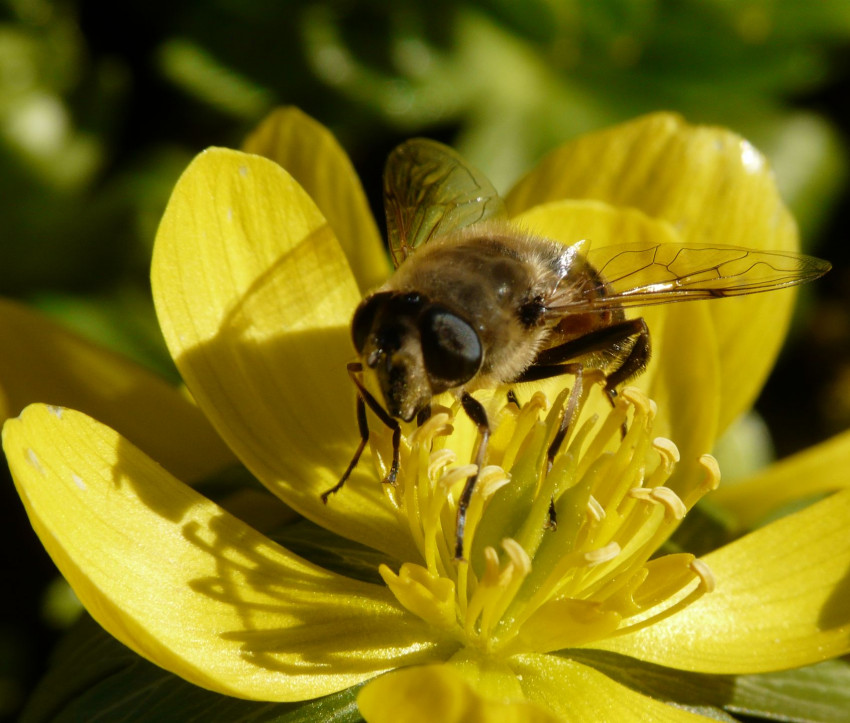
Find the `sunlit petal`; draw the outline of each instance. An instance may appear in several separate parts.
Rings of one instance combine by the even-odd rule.
[[[358,706],[367,723],[431,723],[435,721],[442,723],[526,723],[555,723],[559,719],[537,706],[523,701],[509,701],[503,693],[497,701],[485,699],[472,688],[453,667],[444,664],[403,669],[387,674],[366,685],[358,696]]]
[[[382,502],[381,486],[366,474],[361,485],[359,472],[345,492],[325,507],[319,495],[337,482],[358,441],[354,412],[354,388],[344,370],[353,355],[348,326],[360,294],[330,227],[307,195],[280,166],[264,158],[227,150],[210,150],[197,157],[178,182],[158,232],[152,270],[154,299],[165,338],[188,387],[227,443],[260,480],[302,514],[353,539],[396,553],[404,550],[408,540],[400,536],[391,512]]]
[[[299,700],[339,690],[394,667],[438,660],[447,653],[421,622],[400,609],[386,588],[333,575],[289,553],[178,481],[114,431],[75,411],[35,404],[4,426],[3,444],[16,483],[36,532],[87,609],[110,633],[145,657],[201,686],[232,695],[267,700]]]
[[[80,409],[114,427],[176,475],[188,481],[200,479],[237,461],[200,411],[181,392],[138,365],[67,331],[40,314],[12,301],[0,300],[0,347],[8,351],[0,356],[0,420],[15,416],[30,403],[41,402]]]
[[[685,462],[682,473],[706,450],[711,448],[716,435],[721,383],[716,336],[707,304],[689,303],[647,307],[632,315],[641,315],[646,321],[651,333],[652,355],[646,372],[631,383],[645,391],[659,405],[656,432],[662,436],[674,437]],[[586,239],[594,249],[616,244],[647,242],[658,243],[674,242],[679,238],[669,224],[652,218],[634,208],[617,208],[601,201],[566,201],[544,203],[521,214],[514,221],[531,232],[571,244]]]
[[[544,202],[562,199],[595,199],[626,208],[632,207],[671,224],[683,242],[733,245],[768,250],[798,250],[797,227],[778,195],[773,175],[765,158],[742,138],[722,128],[689,125],[676,115],[661,112],[579,138],[552,152],[511,191],[505,200],[512,215]],[[751,405],[775,359],[786,330],[794,295],[790,290],[709,304],[716,327],[724,382],[721,401],[721,430]]]
[[[850,652],[850,607],[847,603],[850,586],[850,491],[843,491],[800,512],[766,526],[704,557],[716,580],[716,589],[678,614],[632,634],[610,639],[597,646],[663,665],[697,672],[718,673],[756,673],[804,666]]]
[[[314,201],[333,229],[348,259],[361,290],[365,292],[382,282],[389,273],[388,257],[359,179],[347,155],[329,130],[295,107],[279,108],[267,117],[254,133],[246,139],[243,150],[270,158],[280,164],[302,187]]]
[[[770,512],[794,500],[847,488],[850,484],[850,432],[846,432],[819,445],[815,446],[766,468],[751,478],[720,487],[712,498],[716,502],[728,508],[742,527],[750,527]]]
[[[629,721],[700,721],[704,718],[643,695],[614,681],[595,669],[562,656],[537,654],[518,656],[511,663],[527,699],[544,705],[558,715],[561,720],[582,723],[586,721],[614,721],[625,723]]]

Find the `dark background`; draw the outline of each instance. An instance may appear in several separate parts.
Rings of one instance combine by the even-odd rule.
[[[784,196],[800,222],[804,250],[832,260],[836,270],[803,292],[793,334],[757,406],[780,458],[850,427],[850,252],[845,242],[848,227],[847,140],[850,116],[850,3],[840,0],[657,1],[625,0],[550,2],[398,0],[389,11],[382,2],[239,0],[105,3],[4,0],[0,3],[0,294],[25,301],[85,335],[134,358],[176,382],[177,376],[158,333],[149,292],[148,263],[158,220],[176,178],[195,153],[210,145],[239,146],[244,135],[275,105],[295,104],[331,128],[351,155],[376,211],[380,210],[380,171],[389,149],[406,137],[422,133],[452,143],[504,190],[546,150],[579,133],[660,109],[678,110],[691,121],[724,124],[748,137],[771,158]],[[0,717],[12,718],[43,671],[51,646],[78,610],[32,531],[4,469],[0,551],[5,592],[0,598]]]

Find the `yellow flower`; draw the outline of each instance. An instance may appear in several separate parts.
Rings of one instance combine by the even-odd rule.
[[[457,489],[469,473],[476,438],[471,423],[447,400],[421,428],[405,426],[398,486],[381,485],[388,433],[373,419],[373,445],[345,487],[324,505],[320,494],[336,482],[358,441],[352,386],[344,370],[352,355],[348,325],[360,295],[388,273],[378,234],[351,166],[329,133],[295,110],[275,114],[248,142],[249,153],[211,149],[193,161],[174,191],[157,237],[152,274],[155,302],[167,343],[194,399],[230,448],[263,484],[302,515],[337,534],[382,553],[380,579],[364,580],[321,568],[283,548],[188,487],[158,464],[149,438],[130,440],[90,417],[63,407],[34,404],[4,426],[4,449],[33,526],[87,609],[114,636],[151,661],[201,686],[233,696],[270,701],[304,701],[371,680],[357,699],[366,720],[686,720],[697,716],[644,693],[610,669],[629,670],[631,660],[700,673],[755,673],[805,665],[850,651],[850,612],[836,600],[850,560],[850,492],[843,492],[697,560],[686,554],[652,557],[688,509],[719,480],[712,458],[702,456],[720,430],[751,404],[781,343],[793,297],[787,292],[707,304],[670,305],[647,312],[656,354],[649,371],[609,409],[592,384],[560,392],[570,380],[518,390],[522,409],[497,394],[485,397],[494,425],[489,454],[468,514],[466,562],[452,560]],[[568,243],[587,237],[606,243],[653,237],[793,250],[796,234],[759,153],[727,131],[689,126],[662,113],[581,139],[553,153],[506,197],[516,222]],[[545,450],[562,409],[573,403],[582,411],[549,471]],[[202,458],[197,439],[149,409],[138,417]],[[557,529],[551,528],[550,500],[557,510]]]

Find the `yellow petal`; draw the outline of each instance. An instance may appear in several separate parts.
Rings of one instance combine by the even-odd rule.
[[[711,448],[716,437],[721,383],[716,336],[707,304],[692,303],[655,306],[630,312],[630,317],[643,316],[650,330],[652,355],[646,372],[632,383],[646,392],[659,405],[655,433],[673,439],[679,447],[684,463],[681,474],[706,450]],[[514,221],[530,231],[570,245],[586,238],[594,250],[617,244],[646,242],[663,243],[678,241],[678,236],[668,223],[654,219],[635,209],[615,207],[599,201],[566,201],[544,203],[521,214]]]
[[[200,479],[237,461],[199,410],[181,392],[133,362],[70,333],[40,314],[12,301],[0,300],[0,348],[7,350],[0,357],[0,420],[17,415],[29,403],[40,402],[77,408],[101,419],[127,437],[173,473],[189,481]]]
[[[179,180],[163,217],[154,249],[152,280],[155,304],[167,344],[190,390],[212,423],[241,460],[269,488],[302,514],[348,537],[399,554],[410,547],[409,538],[402,536],[375,477],[365,459],[345,489],[324,506],[319,495],[337,482],[359,440],[354,412],[354,388],[344,369],[354,355],[349,332],[350,318],[361,296],[330,227],[308,196],[280,166],[266,159],[234,151],[210,150],[197,157]]]
[[[370,723],[493,723],[556,723],[559,719],[537,706],[523,701],[493,701],[482,698],[463,679],[458,671],[447,665],[431,665],[404,669],[387,674],[367,684],[360,692],[357,700],[361,715]]]
[[[331,132],[321,124],[293,106],[275,110],[246,140],[243,148],[248,152],[264,156],[280,164],[308,193],[331,225],[347,257],[362,293],[384,281],[390,270],[388,257],[358,177],[347,155]]]
[[[847,572],[850,567],[850,491],[843,491],[800,512],[766,526],[703,558],[715,577],[716,588],[678,614],[639,631],[594,646],[670,667],[698,672],[731,674],[768,672],[802,666],[850,653],[850,607],[847,603]]]
[[[339,690],[393,667],[441,659],[439,645],[419,621],[403,611],[384,587],[351,580],[327,572],[286,551],[178,481],[114,431],[75,411],[34,404],[4,426],[3,443],[15,482],[34,527],[51,556],[92,616],[118,639],[153,662],[201,686],[231,695],[266,700],[300,700]]]
[[[518,649],[546,652],[579,646],[587,642],[605,637],[618,627],[621,616],[613,612],[601,610],[599,604],[584,600],[563,598],[549,601],[536,610],[522,626],[519,637]]]
[[[603,131],[584,136],[555,150],[517,184],[505,200],[512,216],[538,204],[559,199],[597,199],[617,206],[638,208],[648,215],[671,223],[683,241],[741,246],[767,250],[795,251],[799,248],[795,223],[779,197],[772,174],[765,159],[751,145],[737,135],[720,128],[688,125],[677,116],[661,112]],[[751,405],[773,363],[786,330],[794,293],[788,290],[710,303],[710,312],[716,327],[721,359],[722,389],[721,430]]]
[[[534,654],[513,657],[511,665],[521,682],[522,689],[527,699],[547,708],[557,715],[560,720],[581,723],[588,721],[615,721],[619,723],[650,721],[666,722],[687,721],[704,721],[704,718],[646,696],[614,681],[595,669],[564,657],[550,654]]]
[[[846,432],[766,468],[751,478],[727,485],[722,485],[712,496],[712,500],[730,509],[742,527],[751,527],[771,511],[795,500],[844,489],[850,486],[850,432]]]

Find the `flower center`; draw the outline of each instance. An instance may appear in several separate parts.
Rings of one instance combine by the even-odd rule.
[[[643,626],[674,613],[714,587],[708,566],[686,553],[650,559],[700,497],[717,486],[720,477],[715,460],[706,454],[700,461],[704,478],[680,496],[666,485],[680,457],[672,441],[651,436],[656,405],[637,389],[625,388],[602,420],[581,413],[596,385],[565,390],[547,412],[547,400],[540,391],[521,407],[510,402],[492,415],[492,431],[482,470],[467,461],[475,458],[474,445],[467,444],[462,430],[469,427],[460,410],[441,408],[403,440],[398,485],[386,485],[387,495],[421,552],[422,562],[405,562],[397,573],[381,565],[380,574],[402,605],[426,621],[455,635],[464,645],[495,654],[556,651]],[[457,502],[467,478],[479,472],[467,512],[464,538],[465,560],[455,559]],[[572,420],[555,455],[549,451],[567,413]]]

